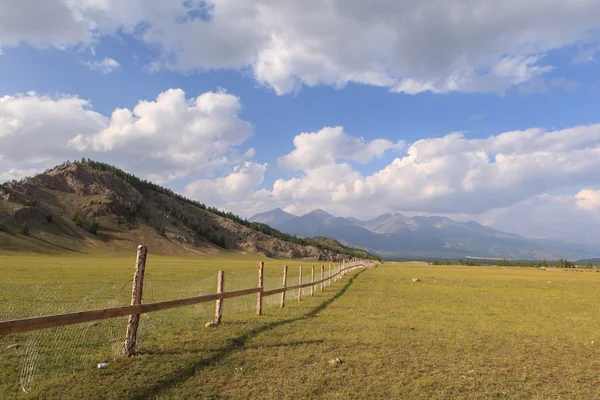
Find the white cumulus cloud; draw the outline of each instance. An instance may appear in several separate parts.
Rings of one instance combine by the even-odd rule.
[[[264,174],[267,169],[267,164],[260,164],[246,161],[234,167],[233,171],[228,175],[214,179],[201,179],[190,183],[184,188],[184,193],[191,198],[202,199],[202,201],[219,203],[221,205],[228,202],[242,201],[259,185],[263,182]]]
[[[84,156],[113,163],[144,176],[163,182],[182,176],[211,176],[214,172],[253,155],[252,151],[240,155],[237,147],[253,134],[253,125],[237,117],[241,106],[238,97],[221,91],[203,93],[195,98],[187,99],[182,89],[171,89],[159,94],[154,101],[142,100],[131,109],[115,109],[109,118],[93,110],[90,102],[75,96],[64,95],[54,98],[33,93],[0,97],[0,159],[6,169],[16,168],[23,163],[38,163],[47,166]]]
[[[85,135],[97,132],[105,127],[108,121],[106,117],[92,110],[90,102],[75,96],[64,95],[54,98],[31,92],[12,96],[7,95],[0,98],[0,155],[5,163],[42,162],[49,160],[64,160],[73,155],[67,145],[68,140],[79,134]]]
[[[18,180],[29,176],[30,177],[34,176],[42,171],[34,168],[28,169],[22,169],[12,168],[5,171],[0,171],[0,182],[4,182],[14,180]],[[0,168],[2,165],[0,162]]]
[[[488,211],[477,217],[479,221],[505,231],[518,233],[527,237],[560,238],[576,243],[600,245],[600,233],[597,228],[600,224],[600,190],[584,189],[573,195],[540,195],[525,199],[510,206]]]
[[[317,132],[299,134],[294,139],[295,148],[290,154],[280,157],[278,161],[283,166],[299,170],[333,163],[337,160],[347,160],[365,164],[375,158],[379,158],[387,151],[393,149],[403,149],[404,141],[393,142],[383,139],[376,139],[366,143],[362,138],[358,138],[348,135],[341,126],[324,128]]]
[[[598,217],[600,217],[600,190],[584,189],[576,193],[575,197],[577,201],[577,206],[583,209],[587,210],[591,210],[596,212]]]
[[[256,80],[281,94],[292,92],[300,86],[330,85],[340,87],[352,82],[385,87],[397,92],[503,91],[512,86],[527,82],[553,69],[546,56],[549,52],[585,43],[587,49],[598,46],[597,32],[600,25],[600,2],[589,0],[518,0],[496,1],[466,0],[373,0],[311,0],[307,1],[235,0],[124,1],[116,0],[3,0],[0,18],[0,48],[26,43],[40,47],[49,46],[62,47],[101,40],[102,35],[130,33],[159,51],[159,55],[151,66],[187,72],[224,68],[244,70],[250,68]]]
[[[600,124],[549,131],[538,128],[507,132],[481,139],[470,139],[461,133],[453,133],[443,137],[422,139],[409,146],[406,155],[397,158],[386,167],[370,175],[363,175],[349,164],[331,159],[326,163],[312,161],[308,154],[304,157],[290,157],[296,150],[280,159],[297,160],[296,167],[301,169],[301,175],[288,179],[277,179],[271,187],[255,191],[242,201],[234,202],[227,198],[227,207],[247,216],[276,207],[291,209],[300,214],[320,207],[336,215],[370,218],[386,212],[407,212],[411,214],[441,214],[488,223],[498,228],[531,236],[578,238],[582,240],[587,236],[600,238],[591,234],[592,228],[600,219],[600,162]],[[575,195],[559,196],[554,193],[572,191]],[[533,234],[550,225],[554,226],[543,233]]]

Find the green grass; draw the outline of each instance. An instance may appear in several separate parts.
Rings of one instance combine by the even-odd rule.
[[[3,278],[2,283],[51,283],[80,282],[96,280],[111,280],[122,281],[131,279],[135,270],[135,252],[114,254],[109,252],[103,253],[97,252],[86,256],[72,255],[41,255],[33,253],[26,254],[16,252],[0,254],[0,272]],[[307,261],[293,260],[267,260],[264,256],[227,252],[213,256],[167,256],[153,255],[151,248],[148,255],[146,273],[154,275],[158,278],[168,278],[184,281],[188,279],[201,279],[214,275],[218,270],[231,271],[253,274],[257,271],[258,261],[267,261],[265,276],[281,276],[281,269],[268,268],[272,266],[282,266],[287,263],[293,268],[299,265],[309,265]]]
[[[0,256],[0,320],[22,318],[112,307],[128,304],[131,296],[131,281],[134,271],[135,254],[96,254],[92,256],[42,256],[38,254],[6,253]],[[9,345],[20,344],[21,348],[0,353],[0,398],[9,397],[22,386],[33,393],[43,392],[46,383],[56,379],[62,380],[65,374],[79,374],[100,362],[113,361],[120,352],[127,318],[118,318],[98,322],[62,327],[0,338],[0,350]],[[225,271],[225,290],[234,290],[257,286],[257,273],[259,261],[265,259],[254,254],[225,253],[212,257],[182,257],[148,256],[144,286],[144,302],[150,302],[194,296],[216,292],[216,272],[221,269]],[[143,352],[165,344],[173,334],[179,335],[188,330],[203,330],[205,322],[213,318],[214,303],[205,303],[194,306],[142,315],[139,349]],[[296,260],[279,260],[267,259],[264,274],[264,287],[270,289],[281,286],[283,264],[289,264],[289,285],[297,283],[299,265],[304,264],[303,275],[304,283],[310,280],[310,264]],[[255,297],[228,299],[224,309],[227,316],[251,313],[255,306]],[[276,306],[280,298],[273,296],[265,299],[265,307]],[[289,297],[295,299],[298,292],[289,292]],[[311,289],[305,288],[306,296]],[[22,372],[33,366],[32,370]]]
[[[600,273],[567,271],[552,272],[522,268],[428,266],[423,264],[385,264],[375,269],[358,272],[298,303],[291,295],[285,308],[267,307],[262,317],[253,316],[254,296],[242,298],[247,307],[234,308],[234,302],[225,299],[223,325],[209,329],[202,327],[212,311],[212,305],[193,313],[193,306],[165,318],[166,324],[147,321],[139,356],[129,359],[113,357],[104,360],[95,349],[85,352],[87,363],[72,372],[67,364],[43,373],[30,394],[18,393],[18,385],[5,382],[16,377],[10,371],[15,353],[0,352],[0,398],[106,398],[110,399],[269,398],[538,399],[599,398],[600,330],[597,301],[600,288]],[[133,257],[58,258],[36,268],[36,257],[0,257],[0,274],[16,284],[31,281],[34,277],[54,281],[128,280],[133,272]],[[226,288],[228,275],[241,284],[255,275],[258,256],[229,255],[218,259],[149,257],[147,268],[157,281],[187,283],[202,279],[211,281],[217,269],[225,270]],[[275,283],[284,260],[266,260],[265,275]],[[96,362],[109,361],[108,369],[97,370]],[[338,357],[344,362],[335,368],[328,360]],[[297,270],[291,269],[290,285],[297,280]],[[11,344],[3,337],[0,344]],[[412,277],[422,280],[413,284]]]

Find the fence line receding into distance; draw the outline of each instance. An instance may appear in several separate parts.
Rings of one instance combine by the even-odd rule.
[[[302,299],[302,288],[311,288],[311,295],[314,294],[314,287],[318,285],[323,289],[325,285],[331,286],[332,282],[342,279],[347,273],[359,268],[370,268],[375,266],[375,262],[354,259],[349,262],[344,261],[339,265],[334,265],[326,278],[324,274],[324,265],[320,265],[321,279],[314,281],[314,266],[312,267],[311,282],[302,283],[302,277],[300,268],[299,285],[287,286],[287,265],[283,267],[283,287],[264,291],[263,282],[263,275],[264,263],[260,261],[258,271],[258,287],[229,291],[223,291],[225,277],[223,271],[218,271],[217,286],[217,293],[211,294],[142,304],[144,276],[147,251],[147,247],[140,245],[137,250],[136,269],[134,276],[131,301],[131,305],[125,306],[37,317],[5,321],[0,321],[0,336],[8,334],[21,333],[118,317],[129,316],[123,350],[124,356],[131,356],[135,354],[136,343],[139,320],[141,314],[188,306],[212,301],[216,301],[214,320],[210,323],[217,326],[221,321],[222,314],[223,300],[257,293],[256,315],[262,315],[263,297],[281,294],[280,308],[285,306],[286,292],[298,289],[298,300]]]

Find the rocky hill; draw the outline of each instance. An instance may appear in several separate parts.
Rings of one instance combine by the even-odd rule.
[[[0,186],[0,249],[45,252],[76,252],[133,250],[140,242],[149,245],[153,253],[163,254],[182,253],[211,253],[227,250],[262,253],[273,257],[306,258],[322,260],[338,260],[346,256],[370,256],[341,246],[332,246],[321,240],[301,239],[281,233],[263,224],[250,223],[230,213],[224,213],[176,194],[169,190],[137,178],[110,165],[89,161],[66,163],[37,176],[20,181],[11,181]]]

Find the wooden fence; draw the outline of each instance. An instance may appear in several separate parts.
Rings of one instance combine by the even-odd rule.
[[[0,321],[0,335],[27,332],[56,327],[125,316],[129,317],[123,351],[124,355],[129,356],[134,355],[140,314],[164,310],[207,302],[216,301],[215,312],[215,317],[211,324],[218,325],[221,321],[223,300],[257,293],[257,302],[256,311],[257,315],[262,315],[262,302],[264,297],[281,294],[280,308],[285,306],[285,295],[287,291],[298,289],[298,301],[302,295],[302,288],[311,287],[311,295],[313,295],[315,286],[320,285],[322,291],[325,285],[331,286],[332,282],[338,280],[351,271],[360,268],[370,268],[374,266],[374,262],[365,262],[355,259],[348,262],[345,261],[331,273],[331,269],[328,277],[324,278],[324,265],[321,265],[321,280],[314,281],[314,265],[311,274],[311,282],[302,283],[302,272],[300,268],[299,285],[287,286],[287,266],[283,266],[283,287],[269,290],[263,290],[263,275],[264,263],[260,261],[258,269],[258,287],[226,292],[223,291],[224,271],[219,271],[217,278],[217,293],[212,294],[172,300],[142,304],[143,285],[147,251],[147,247],[140,245],[137,250],[136,267],[133,283],[131,305],[111,308],[29,318],[16,320]]]

